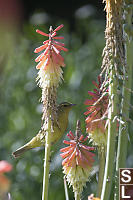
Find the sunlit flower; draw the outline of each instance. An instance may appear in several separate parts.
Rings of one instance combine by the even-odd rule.
[[[35,49],[34,53],[40,53],[38,52],[43,51],[35,60],[36,62],[40,62],[39,63],[36,67],[38,69],[39,69],[38,75],[39,85],[44,88],[46,83],[52,85],[58,85],[59,82],[62,78],[62,71],[61,67],[63,67],[65,66],[64,62],[64,58],[61,56],[60,52],[63,51],[68,51],[68,49],[64,47],[66,45],[63,43],[56,40],[64,39],[64,37],[60,36],[56,36],[58,30],[60,30],[63,26],[63,24],[59,25],[54,31],[50,25],[49,34],[43,32],[37,29],[36,32],[44,36],[49,37],[48,40],[44,41],[42,46],[39,47]]]
[[[6,161],[2,160],[1,162],[0,160],[0,195],[1,199],[3,194],[4,195],[9,189],[10,187],[10,182],[8,178],[3,174],[6,172],[8,172],[12,170],[12,165],[10,164]]]
[[[87,107],[87,111],[83,114],[88,115],[85,121],[86,121],[86,130],[89,134],[89,137],[92,138],[94,144],[100,146],[104,144],[105,145],[106,145],[107,135],[106,125],[107,121],[108,102],[108,90],[104,88],[103,90],[101,86],[102,84],[100,77],[99,75],[98,80],[98,84],[95,82],[92,83],[96,86],[96,89],[94,89],[94,92],[88,91],[88,93],[91,97],[92,98],[85,101],[85,105],[89,105],[89,107]]]
[[[65,139],[64,143],[70,145],[66,147],[61,149],[60,151],[63,152],[60,156],[64,159],[62,163],[63,167],[64,173],[68,182],[73,188],[74,193],[82,194],[81,193],[83,189],[83,188],[88,180],[89,175],[93,164],[94,160],[93,158],[95,154],[89,151],[93,151],[94,149],[94,147],[90,147],[84,144],[87,140],[88,138],[78,134],[76,136],[70,131],[67,135],[70,140],[71,141],[66,141]]]
[[[98,198],[94,197],[94,194],[90,194],[92,195],[88,196],[88,200],[100,200],[100,198]]]

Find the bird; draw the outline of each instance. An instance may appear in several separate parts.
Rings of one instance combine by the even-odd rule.
[[[67,129],[68,123],[68,119],[69,113],[73,106],[76,105],[68,102],[61,102],[57,107],[57,119],[54,121],[53,126],[53,130],[52,135],[53,133],[51,140],[52,140],[51,143],[52,144],[56,143],[63,135],[66,129]],[[34,148],[38,147],[45,146],[45,140],[46,130],[41,129],[37,134],[35,137],[34,137],[27,143],[23,146],[19,148],[14,152],[12,154],[15,158],[19,157],[22,154],[27,151]]]

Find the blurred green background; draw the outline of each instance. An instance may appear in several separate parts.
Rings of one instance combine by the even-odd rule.
[[[20,21],[20,18],[13,18],[13,20],[1,18],[0,43],[0,127],[0,160],[6,160],[13,165],[13,170],[7,175],[11,181],[11,187],[10,192],[13,200],[26,200],[30,199],[34,200],[41,199],[43,168],[44,148],[38,148],[25,153],[20,159],[14,159],[11,154],[16,149],[31,139],[39,130],[41,126],[42,106],[40,102],[41,93],[41,89],[37,86],[36,81],[37,74],[35,59],[38,54],[34,54],[34,49],[40,45],[41,45],[45,38],[34,31],[38,28],[47,33],[50,25],[54,28],[63,23],[65,27],[57,33],[65,37],[64,41],[69,51],[61,54],[65,57],[66,68],[63,68],[64,74],[64,81],[60,86],[58,90],[58,102],[67,101],[78,104],[71,112],[69,116],[69,126],[66,133],[70,130],[75,131],[76,120],[80,119],[82,123],[82,130],[85,135],[85,118],[84,113],[86,109],[84,102],[88,97],[87,91],[93,89],[92,81],[97,79],[102,61],[102,51],[105,44],[104,38],[105,20],[99,13],[98,7],[90,4],[88,4],[76,9],[73,13],[73,26],[67,18],[62,18],[55,13],[50,15],[43,9],[35,9],[27,20]],[[62,160],[61,159],[59,149],[64,147],[63,140],[65,136],[52,149],[52,153],[50,175],[49,196],[49,200],[57,199],[60,200],[65,200],[63,181],[63,177],[61,165]],[[83,198],[85,200],[89,194],[96,192],[97,180],[97,172],[86,185],[88,186],[84,189]],[[127,163],[127,167],[133,167],[132,145],[129,144]],[[69,190],[70,199],[73,199],[72,189]],[[133,140],[131,134],[128,141],[131,144]],[[132,134],[133,128],[130,125],[130,131]],[[97,156],[95,164],[97,165]],[[26,10],[23,7],[23,12]],[[21,22],[21,26],[18,25]]]

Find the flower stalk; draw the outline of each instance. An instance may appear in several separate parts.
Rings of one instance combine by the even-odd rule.
[[[113,178],[115,161],[115,155],[116,137],[118,134],[118,124],[117,120],[119,115],[119,107],[120,103],[118,92],[120,79],[123,80],[123,69],[125,66],[125,54],[124,50],[123,33],[123,1],[121,0],[115,0],[117,1],[110,0],[106,0],[106,32],[105,30],[106,45],[103,52],[103,58],[102,69],[103,69],[102,73],[105,72],[105,77],[104,84],[108,83],[109,85],[109,95],[108,116],[108,128],[107,149],[106,160],[104,177],[103,181],[103,185],[101,197],[101,200],[109,200],[112,187]]]
[[[103,180],[105,167],[105,157],[106,155],[105,150],[103,150],[99,152],[99,168],[98,181],[97,196],[100,197],[101,197],[102,188],[103,184]]]
[[[127,120],[129,118],[130,102],[131,93],[132,77],[133,59],[132,55],[133,49],[133,31],[131,34],[132,27],[133,29],[132,20],[133,10],[132,6],[127,4],[127,6],[126,4],[128,10],[124,12],[126,12],[127,26],[127,31],[125,26],[126,38],[126,67],[125,76],[125,80],[123,88],[123,96],[122,94],[123,100],[122,116],[121,120],[125,123],[122,124],[121,122],[121,125],[119,129],[119,138],[117,160],[117,169],[125,167],[126,162],[127,150],[128,131],[128,127]]]
[[[64,178],[64,185],[65,195],[65,199],[68,200],[69,200],[68,190],[67,185],[67,183],[65,177]]]
[[[115,120],[114,119],[117,114],[118,114],[117,111],[118,100],[117,93],[117,82],[115,78],[114,77],[114,71],[113,69],[110,76],[109,93],[110,98],[109,101],[109,105],[110,105],[108,113],[108,130],[107,147],[107,151],[105,169],[104,178],[103,182],[103,186],[101,196],[101,200],[108,200],[110,196],[111,189],[113,177],[114,167],[115,149],[116,135],[117,125],[117,121]],[[113,111],[112,109],[113,107]]]
[[[40,63],[35,67],[39,70],[37,79],[39,87],[42,89],[42,97],[41,99],[43,104],[43,108],[42,123],[41,131],[43,134],[39,137],[43,137],[46,139],[45,142],[45,151],[44,168],[43,187],[42,196],[42,200],[47,200],[48,198],[48,190],[49,176],[50,160],[50,156],[51,142],[52,134],[56,134],[54,132],[54,124],[57,123],[58,125],[57,114],[57,106],[56,102],[57,94],[57,89],[59,85],[59,84],[63,78],[63,72],[61,67],[65,66],[64,62],[64,58],[60,55],[60,51],[66,51],[68,50],[64,47],[64,43],[62,43],[56,40],[59,40],[64,38],[56,36],[58,30],[60,30],[63,26],[64,25],[59,25],[54,31],[51,25],[49,31],[49,34],[43,32],[37,29],[36,32],[44,36],[49,37],[49,39],[43,42],[43,45],[35,49],[34,53],[40,53],[38,52],[43,51],[35,60],[35,61]],[[39,138],[42,139],[44,138]]]
[[[42,196],[42,200],[47,200],[48,198],[48,190],[49,176],[50,162],[50,158],[51,142],[51,120],[48,120],[48,131],[46,135],[46,139],[45,150],[45,157],[44,166],[44,170],[43,185]]]
[[[78,192],[75,192],[75,200],[81,200],[80,195]]]
[[[131,93],[132,79],[133,58],[132,56],[133,48],[133,34],[132,27],[133,29],[132,21],[133,13],[133,9],[132,5],[128,3],[130,1],[125,1],[126,4],[125,5],[124,13],[126,22],[125,27],[125,35],[126,43],[125,41],[126,63],[125,78],[124,80],[122,94],[121,116],[121,121],[125,122],[123,123],[121,123],[119,128],[118,145],[117,155],[116,166],[116,192],[115,199],[118,200],[119,200],[119,194],[118,181],[119,168],[123,168],[126,167],[127,146],[128,144],[128,124],[127,119],[129,118],[130,104]]]

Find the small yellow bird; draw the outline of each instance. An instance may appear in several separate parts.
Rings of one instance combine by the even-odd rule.
[[[54,121],[53,130],[54,132],[52,134],[52,144],[56,142],[62,137],[64,133],[67,128],[68,124],[68,118],[69,112],[73,106],[77,104],[67,103],[69,102],[63,102],[57,106],[57,120],[55,123]],[[46,131],[42,130],[40,130],[36,136],[31,139],[28,143],[18,149],[14,152],[12,154],[15,158],[18,157],[26,151],[32,149],[36,147],[45,146],[45,139]],[[58,122],[58,125],[57,123]]]

